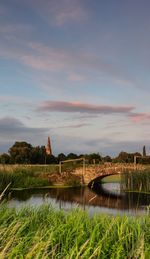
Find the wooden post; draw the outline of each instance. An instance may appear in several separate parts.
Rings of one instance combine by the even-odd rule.
[[[137,165],[137,156],[134,156],[134,168],[136,171]]]
[[[83,164],[82,177],[82,184],[84,184],[84,180],[85,170],[85,158],[83,158]]]
[[[59,172],[61,175],[61,160],[59,163]]]

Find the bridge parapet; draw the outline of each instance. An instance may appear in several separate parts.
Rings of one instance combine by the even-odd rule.
[[[137,170],[141,170],[145,168],[141,165],[136,166],[133,164],[115,164],[110,165],[110,163],[108,166],[104,165],[87,165],[83,168],[76,168],[74,173],[79,176],[82,176],[82,179],[84,184],[88,184],[95,179],[99,177],[101,177],[107,175],[107,176],[115,174],[123,174],[126,170],[130,171]]]

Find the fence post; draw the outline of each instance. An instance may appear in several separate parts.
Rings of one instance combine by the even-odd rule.
[[[61,175],[61,160],[59,163],[59,172]]]
[[[82,177],[82,184],[84,184],[84,180],[85,170],[85,158],[83,158],[83,164]]]
[[[134,156],[134,170],[138,169],[137,168],[137,156]]]

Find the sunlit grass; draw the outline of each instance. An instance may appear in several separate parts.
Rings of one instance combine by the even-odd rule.
[[[119,175],[109,175],[111,176],[104,177],[102,180],[103,183],[120,183],[121,179],[121,176]]]
[[[150,224],[150,219],[148,216],[135,218],[123,216],[125,217],[116,216],[96,215],[91,219],[86,212],[80,210],[76,210],[65,213],[62,211],[56,211],[52,208],[48,206],[44,206],[36,208],[25,208],[19,211],[13,209],[9,209],[5,207],[1,207],[0,214],[0,258],[52,258],[60,258],[64,259],[79,258],[87,259],[92,258],[121,258],[149,258],[150,252],[150,236],[149,232]]]
[[[28,165],[22,164],[23,165],[19,164],[9,165],[4,165],[0,164],[0,171],[10,172],[14,172],[14,171],[22,169],[29,170],[32,172],[39,173],[47,172],[50,173],[54,173],[59,172],[59,165],[32,165],[26,164]]]

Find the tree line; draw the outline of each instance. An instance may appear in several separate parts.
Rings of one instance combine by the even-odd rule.
[[[143,155],[142,155],[138,152],[133,153],[129,153],[121,151],[117,157],[113,158],[107,155],[108,156],[103,156],[98,153],[86,154],[82,154],[78,155],[74,153],[68,153],[70,154],[66,155],[63,153],[58,154],[57,156],[51,155],[47,155],[46,152],[45,146],[38,146],[34,147],[29,143],[23,141],[21,142],[15,142],[13,146],[8,150],[8,153],[4,153],[0,155],[0,163],[3,164],[57,164],[61,161],[80,158],[85,157],[86,161],[91,164],[96,163],[112,162],[113,163],[133,163],[134,161],[134,157],[137,156],[138,158],[137,162],[142,163],[150,163],[150,157],[147,157],[146,161],[145,159],[146,153],[145,145],[143,148]]]

